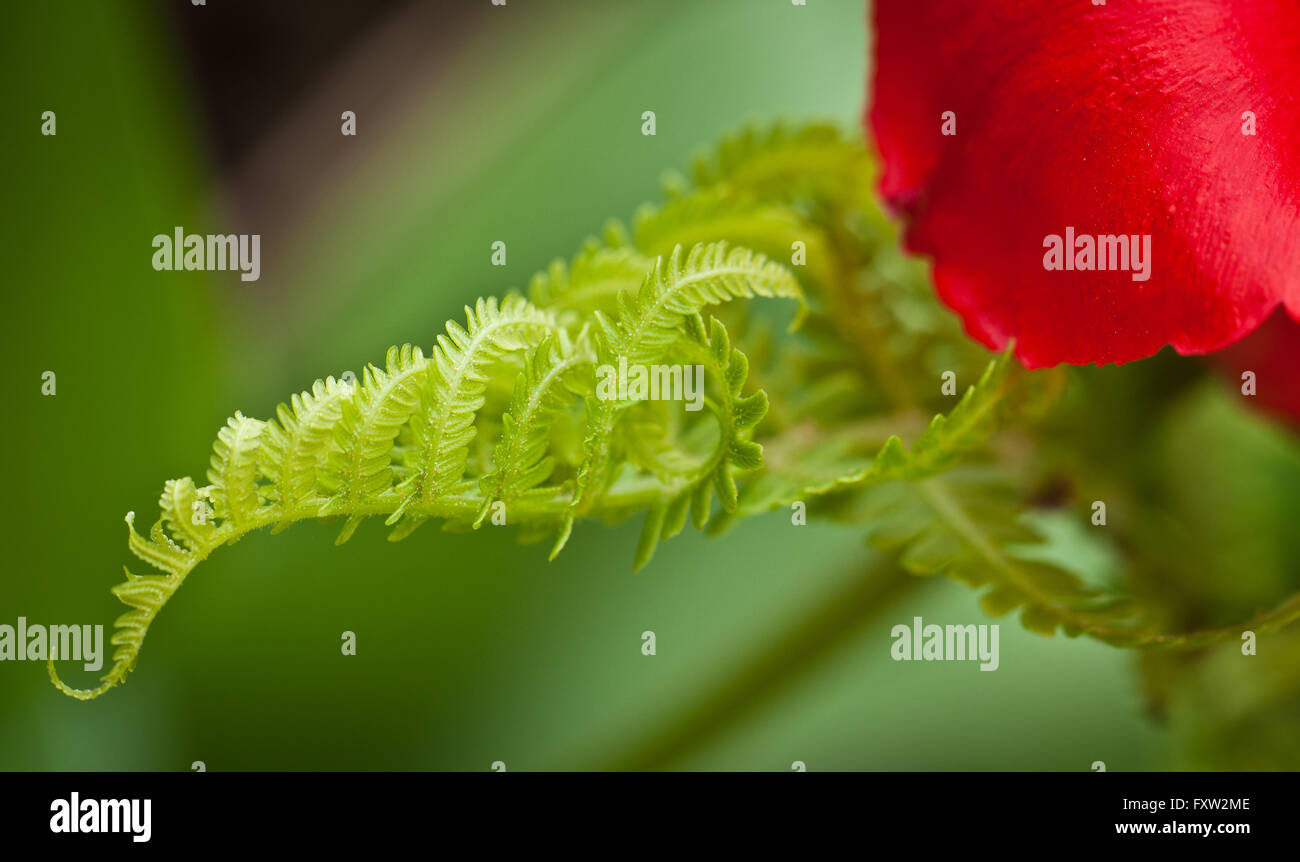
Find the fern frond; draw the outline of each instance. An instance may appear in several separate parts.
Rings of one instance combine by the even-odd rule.
[[[715,524],[710,532],[722,532],[735,520],[798,502],[808,503],[815,498],[841,495],[884,483],[896,481],[917,481],[944,472],[985,447],[998,427],[1010,384],[1011,355],[1009,350],[989,362],[978,381],[972,385],[948,414],[936,414],[909,450],[898,435],[892,434],[870,455],[864,450],[872,436],[864,438],[863,429],[852,424],[829,429],[807,424],[794,428],[785,438],[777,441],[779,460],[745,490],[735,511],[728,513]]]
[[[412,501],[426,501],[432,497],[464,490],[462,479],[468,458],[469,445],[474,436],[474,418],[484,401],[488,365],[508,352],[535,347],[548,335],[557,334],[558,326],[552,314],[515,295],[498,304],[495,299],[480,300],[474,309],[466,308],[467,326],[448,323],[446,335],[440,335],[432,356],[420,408],[410,418],[414,444],[405,461],[412,474],[397,487],[405,501],[388,521],[394,524]],[[413,524],[397,535],[405,535],[419,520],[412,517]]]
[[[62,692],[80,700],[89,700],[97,697],[121,682],[134,667],[149,626],[158,613],[183,582],[186,576],[207,552],[185,552],[164,532],[161,522],[152,527],[150,539],[139,536],[134,527],[134,511],[126,515],[129,547],[136,556],[168,574],[162,575],[137,575],[125,568],[126,581],[113,587],[110,592],[131,609],[115,620],[110,643],[117,647],[112,657],[113,663],[98,685],[91,689],[75,689],[59,679],[52,660],[46,663],[52,683]],[[165,489],[163,500],[168,500],[171,495]]]
[[[503,418],[502,436],[494,451],[494,470],[479,481],[485,504],[474,526],[480,526],[493,503],[501,502],[508,507],[515,497],[533,489],[549,478],[554,468],[554,458],[547,455],[551,419],[571,405],[579,388],[589,383],[592,354],[584,334],[579,337],[576,347],[562,331],[542,342],[535,354],[526,358],[524,370],[518,376],[510,408]]]
[[[916,481],[936,474],[958,463],[963,457],[985,445],[998,426],[998,413],[1006,395],[1012,345],[1005,352],[988,364],[978,381],[969,387],[957,405],[947,414],[937,414],[909,451],[896,435],[889,439],[867,468],[806,491],[811,495],[827,494],[897,480]]]
[[[621,359],[630,364],[655,364],[677,339],[682,321],[706,307],[739,298],[778,297],[799,301],[801,312],[805,307],[803,292],[794,276],[785,268],[743,248],[729,249],[725,242],[694,246],[683,258],[681,247],[676,248],[667,261],[660,257],[633,300],[626,293],[619,296],[620,314],[614,321],[597,311],[597,355],[600,362],[616,366]],[[565,520],[550,556],[555,557],[567,541],[575,518],[590,509],[595,497],[608,483],[611,436],[620,414],[631,404],[622,400],[589,398],[584,462],[578,472],[572,510]]]
[[[1071,637],[1086,634],[1113,645],[1136,647],[1196,647],[1238,638],[1244,627],[1259,631],[1276,630],[1300,618],[1300,596],[1296,596],[1244,623],[1197,631],[1170,631],[1159,610],[1139,600],[1085,583],[1076,575],[1050,563],[1026,558],[1023,550],[1042,540],[1020,517],[1014,492],[984,471],[966,469],[919,482],[895,482],[872,489],[851,516],[868,524],[872,545],[896,554],[903,568],[916,575],[944,574],[977,588],[987,588],[980,603],[989,614],[997,617],[1019,608],[1021,623],[1032,631],[1051,636],[1059,628]]]
[[[867,524],[871,543],[879,549],[897,554],[902,567],[916,575],[945,574],[975,587],[992,587],[982,600],[986,609],[998,616],[1017,607],[1023,607],[1022,621],[1028,628],[1048,635],[1061,625],[1071,636],[1085,631],[1108,640],[1142,637],[1145,623],[1138,618],[1139,607],[1133,601],[1109,595],[1088,586],[1073,575],[1047,563],[1018,559],[1010,548],[1037,541],[1036,535],[1021,523],[1009,488],[998,487],[995,480],[980,470],[917,482],[894,482],[869,490],[853,518]]]
[[[731,248],[724,241],[693,246],[685,255],[679,245],[667,259],[660,255],[633,300],[621,293],[618,317],[615,321],[600,313],[596,313],[598,354],[603,361],[615,361],[622,356],[629,363],[654,363],[677,337],[678,327],[684,319],[708,306],[757,296],[792,299],[799,303],[800,313],[807,307],[802,289],[788,269],[745,248]]]
[[[530,283],[529,296],[535,305],[558,313],[575,312],[585,315],[597,310],[610,311],[616,308],[619,293],[639,289],[653,261],[629,247],[604,247],[592,245],[575,256],[570,265],[559,259],[552,263],[546,272],[535,275]]]
[[[354,386],[326,378],[289,400],[269,423],[237,413],[217,433],[204,488],[185,476],[163,486],[158,522],[143,537],[128,514],[128,549],[153,569],[112,588],[128,610],[115,621],[113,665],[92,690],[71,689],[49,668],[56,687],[87,700],[120,683],[135,666],[148,627],[190,572],[214,550],[258,529],[309,519],[346,519],[337,541],[345,541],[366,517],[384,517],[398,540],[431,518],[461,530],[481,526],[498,501],[526,539],[555,536],[552,557],[565,545],[578,518],[616,520],[645,515],[634,565],[646,565],[659,543],[693,524],[714,533],[746,516],[798,501],[817,501],[820,514],[866,525],[871,541],[917,575],[944,574],[984,590],[983,605],[995,615],[1019,608],[1024,625],[1038,632],[1086,633],[1116,645],[1189,646],[1237,636],[1240,626],[1199,632],[1171,632],[1158,609],[1036,558],[1009,461],[993,437],[1008,417],[1028,418],[1023,402],[1037,379],[1061,385],[1060,375],[1017,370],[1006,353],[993,361],[947,414],[936,415],[935,369],[979,367],[986,354],[958,334],[958,322],[935,303],[922,266],[896,252],[893,231],[872,203],[873,166],[863,142],[825,124],[745,129],[695,164],[694,187],[676,181],[665,204],[639,212],[632,238],[620,222],[611,222],[568,263],[557,261],[530,283],[529,296],[480,300],[425,353],[409,345],[389,349],[383,368],[369,365]],[[704,411],[632,395],[601,395],[598,369],[634,365],[700,365],[705,371]],[[730,300],[769,296],[797,301],[796,325],[804,319],[813,293],[808,326],[794,334],[727,312],[729,330],[707,314]],[[1300,618],[1300,595],[1245,624],[1257,631],[1280,627]],[[804,242],[807,266],[783,266],[795,242]]]
[[[249,523],[263,499],[257,485],[259,474],[260,441],[266,423],[237,412],[220,431],[213,448],[208,476],[212,489],[211,493],[216,517],[236,525]]]
[[[261,436],[261,472],[272,484],[266,496],[274,501],[282,516],[277,531],[290,524],[292,514],[316,489],[318,468],[324,464],[345,403],[354,397],[353,388],[330,377],[316,382],[311,390],[294,395],[289,404],[280,404],[277,408],[278,421],[269,422]]]
[[[763,447],[751,439],[753,430],[768,412],[767,395],[760,390],[746,397],[742,394],[748,375],[748,361],[742,352],[732,348],[726,329],[718,320],[711,318],[707,327],[698,313],[688,319],[680,349],[683,357],[703,365],[720,386],[718,400],[708,399],[707,404],[717,423],[717,441],[708,456],[688,469],[663,471],[679,483],[680,491],[667,495],[647,512],[634,563],[637,570],[647,564],[660,540],[670,538],[683,530],[689,512],[697,529],[703,529],[709,520],[713,494],[717,496],[724,512],[736,509],[738,494],[734,473],[758,470],[763,464]]]
[[[721,240],[756,251],[774,260],[792,260],[795,242],[802,243],[806,262],[801,272],[815,285],[827,285],[833,277],[833,258],[827,237],[822,229],[787,206],[757,201],[726,188],[708,188],[659,206],[645,205],[638,212],[634,222],[636,245],[644,253],[650,255],[670,254],[677,246],[690,248],[697,244]]]
[[[392,458],[394,443],[402,428],[418,408],[429,367],[420,348],[407,345],[389,348],[384,369],[368,364],[354,396],[343,400],[339,420],[333,428],[334,449],[329,453],[317,479],[320,489],[330,498],[321,509],[322,515],[348,511],[361,502],[389,489],[393,481]],[[346,523],[337,540],[340,544],[348,539],[360,521],[360,516],[352,516]]]
[[[210,519],[205,503],[199,499],[199,494],[190,476],[179,479],[167,480],[159,501],[161,517],[167,528],[175,538],[193,552],[204,553],[213,546],[216,530]]]
[[[724,187],[747,190],[760,200],[781,201],[804,199],[834,203],[842,208],[856,210],[865,215],[879,212],[873,204],[874,165],[859,138],[848,136],[832,123],[813,123],[794,127],[779,122],[766,127],[751,125],[722,140],[713,152],[696,157],[692,174],[697,187]]]
[[[822,428],[811,422],[805,422],[790,428],[780,436],[764,441],[764,469],[745,484],[739,495],[736,508],[719,514],[709,522],[708,533],[719,536],[739,521],[780,508],[787,508],[796,503],[804,503],[808,517],[813,517],[813,499],[819,496],[819,489],[825,488],[841,477],[857,474],[868,466],[881,445],[876,436],[852,425],[831,429]]]

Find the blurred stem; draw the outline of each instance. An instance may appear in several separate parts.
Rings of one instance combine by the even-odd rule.
[[[630,771],[663,770],[681,762],[761,710],[801,680],[922,583],[922,579],[906,574],[890,559],[881,557],[864,571],[848,579],[785,631],[765,641],[764,646],[700,699],[672,719],[658,725],[662,728],[637,749],[599,768]]]

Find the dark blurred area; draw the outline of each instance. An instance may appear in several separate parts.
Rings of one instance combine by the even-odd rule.
[[[246,157],[265,129],[309,90],[366,31],[388,18],[396,9],[409,4],[403,0],[332,0],[307,6],[254,0],[216,0],[203,7],[193,7],[188,0],[166,3],[166,22],[179,36],[178,47],[185,59],[184,69],[201,109],[214,160],[219,167],[230,167]],[[468,24],[470,3],[437,2],[438,28],[427,34],[430,51],[437,53],[451,49]]]

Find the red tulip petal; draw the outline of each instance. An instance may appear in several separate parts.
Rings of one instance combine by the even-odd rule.
[[[879,0],[876,4],[876,74],[869,119],[883,160],[882,194],[905,219],[907,248],[933,257],[938,295],[962,316],[970,334],[994,349],[1015,337],[1018,357],[1027,365],[1129,361],[1152,354],[1168,343],[1184,354],[1220,349],[1256,327],[1280,301],[1300,314],[1300,3],[1295,0],[1114,0],[1102,7],[1078,0]],[[1070,228],[1087,235],[1152,235],[1150,279],[1136,282],[1131,271],[1046,271],[1044,238]],[[956,112],[956,135],[941,135],[941,114]],[[1257,135],[1242,134],[1245,111],[1255,114]]]

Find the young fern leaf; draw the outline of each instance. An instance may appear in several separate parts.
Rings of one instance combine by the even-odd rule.
[[[796,299],[802,314],[806,308],[804,294],[798,282],[788,269],[748,249],[731,247],[724,241],[696,245],[684,254],[682,247],[676,247],[668,258],[658,257],[634,298],[619,294],[619,317],[615,321],[598,312],[597,353],[603,362],[624,357],[628,363],[649,363],[657,361],[677,338],[679,326],[686,317],[710,305],[756,297]]]
[[[670,538],[682,530],[690,513],[697,529],[703,529],[710,518],[711,496],[716,493],[724,511],[735,510],[738,495],[734,471],[754,471],[762,466],[762,446],[749,438],[754,428],[768,412],[767,395],[760,390],[747,397],[741,397],[748,374],[748,362],[744,354],[731,347],[729,336],[721,323],[711,317],[707,330],[701,316],[696,314],[688,317],[680,348],[681,355],[703,366],[719,383],[720,399],[706,401],[718,424],[718,439],[709,456],[698,464],[683,470],[659,469],[660,477],[679,481],[682,488],[677,494],[667,496],[648,511],[636,553],[635,568],[639,569],[648,563],[659,541]]]
[[[525,358],[525,369],[518,374],[510,409],[502,418],[502,437],[494,451],[494,470],[480,479],[480,488],[485,502],[473,526],[479,527],[495,503],[501,503],[508,509],[516,497],[530,492],[554,495],[555,488],[533,491],[552,475],[556,460],[547,454],[551,422],[555,416],[572,404],[576,388],[589,382],[593,358],[585,333],[580,334],[576,347],[563,330],[543,341],[534,354]]]
[[[916,575],[944,574],[977,588],[987,588],[980,605],[995,618],[1019,608],[1021,623],[1031,631],[1050,636],[1059,628],[1072,637],[1085,634],[1119,647],[1197,647],[1239,638],[1242,630],[1268,631],[1278,629],[1300,618],[1300,595],[1246,622],[1202,631],[1180,632],[1167,630],[1159,610],[1135,599],[1085,584],[1078,576],[1052,564],[1017,555],[1041,539],[1021,521],[1014,491],[986,471],[963,469],[918,482],[894,482],[871,490],[852,516],[869,524],[871,544],[897,555],[901,566]]]
[[[643,206],[636,216],[634,226],[637,248],[649,255],[668,254],[678,245],[690,247],[696,243],[721,239],[756,251],[776,260],[791,259],[796,243],[803,243],[804,261],[802,273],[813,285],[824,286],[834,277],[829,241],[821,229],[788,206],[757,201],[728,189],[707,189],[669,202],[661,207]]]
[[[390,488],[393,479],[392,452],[397,435],[419,406],[428,368],[424,355],[418,347],[408,344],[388,350],[384,370],[369,364],[365,369],[355,397],[343,400],[339,420],[333,429],[334,449],[329,452],[318,476],[320,490],[330,497],[320,510],[323,516],[346,511]],[[360,515],[351,515],[335,541],[339,545],[348,540],[362,519]]]
[[[201,499],[191,477],[184,478],[167,480],[159,500],[162,522],[173,537],[192,552],[202,553],[213,547],[215,528],[207,516],[206,506]]]
[[[261,495],[258,489],[260,440],[265,426],[263,421],[243,416],[241,412],[237,412],[220,431],[213,449],[208,477],[216,517],[236,525],[248,523],[261,502]]]
[[[51,681],[61,692],[81,700],[93,699],[124,680],[135,664],[148,628],[163,605],[173,595],[193,568],[218,546],[239,536],[253,521],[260,496],[257,487],[257,445],[264,423],[236,413],[217,434],[209,477],[212,484],[210,492],[224,523],[215,526],[190,477],[166,482],[159,501],[161,513],[146,539],[134,529],[135,512],[127,513],[128,548],[134,555],[164,574],[137,575],[125,568],[126,581],[113,587],[110,592],[131,609],[114,620],[115,631],[109,641],[114,646],[113,663],[96,688],[80,690],[66,685],[58,676],[51,659],[47,664]]]
[[[853,511],[853,519],[867,523],[871,545],[896,555],[903,568],[915,575],[945,574],[974,587],[994,587],[984,598],[985,609],[998,615],[1023,605],[1022,621],[1029,629],[1049,635],[1062,625],[1071,636],[1085,630],[1104,639],[1132,636],[1140,632],[1136,604],[1089,588],[1075,576],[1049,564],[1016,559],[1010,548],[1036,541],[1036,535],[1020,523],[1008,489],[984,471],[956,472],[947,477],[911,482],[893,482],[870,490]]]
[[[268,424],[261,437],[262,473],[273,484],[267,495],[274,502],[282,517],[272,532],[278,532],[290,525],[294,511],[316,491],[318,469],[324,463],[345,402],[351,394],[351,388],[331,377],[315,383],[311,391],[294,395],[288,405],[281,403],[277,409],[277,421]]]
[[[770,202],[804,199],[866,215],[874,214],[880,226],[886,225],[873,198],[874,166],[860,140],[849,138],[833,123],[816,123],[793,127],[780,122],[765,128],[751,125],[722,140],[713,153],[697,157],[693,167],[693,178],[698,188],[718,187],[733,191],[743,190],[759,200]]]
[[[990,362],[977,382],[969,387],[957,405],[947,414],[937,414],[909,451],[898,436],[890,437],[870,465],[859,471],[807,490],[808,495],[829,494],[899,480],[916,481],[939,473],[956,465],[966,455],[985,446],[992,435],[999,427],[999,413],[1009,386],[1008,372],[1013,344],[1004,353]]]
[[[420,408],[411,417],[412,446],[405,462],[411,473],[397,488],[404,500],[386,523],[397,524],[412,502],[425,502],[442,495],[461,493],[474,483],[461,481],[468,461],[469,445],[475,436],[474,419],[484,402],[488,365],[507,353],[537,346],[543,338],[560,331],[553,315],[514,295],[498,305],[495,299],[480,300],[474,309],[466,308],[467,327],[448,322],[446,335],[440,335],[432,356]],[[389,537],[393,540],[402,539],[422,523],[425,516],[408,516]]]
[[[186,477],[165,483],[158,522],[142,537],[128,515],[128,548],[155,571],[133,574],[111,591],[129,608],[115,622],[113,664],[94,689],[73,689],[48,666],[55,686],[73,697],[90,700],[122,681],[133,670],[150,623],[199,562],[253,530],[308,519],[346,519],[337,541],[344,542],[367,516],[385,517],[396,540],[433,517],[459,528],[483,525],[499,502],[528,539],[557,534],[551,555],[559,553],[579,517],[617,519],[646,514],[635,562],[644,566],[659,542],[680,532],[689,520],[713,533],[746,515],[817,498],[824,514],[869,525],[871,541],[918,575],[943,573],[986,590],[982,601],[992,614],[1019,608],[1026,627],[1043,632],[1087,633],[1115,644],[1188,646],[1238,636],[1242,626],[1192,633],[1164,632],[1159,610],[1086,583],[1072,573],[1027,557],[1036,536],[1021,518],[1017,495],[999,479],[961,468],[973,456],[999,464],[989,439],[1021,400],[1021,381],[1042,377],[1014,369],[1006,354],[994,360],[955,406],[922,429],[915,396],[940,357],[949,368],[980,354],[957,331],[914,268],[903,268],[892,229],[872,203],[874,168],[863,144],[828,125],[747,129],[695,164],[695,189],[682,187],[665,206],[640,212],[632,238],[614,221],[567,264],[559,260],[530,283],[530,298],[482,299],[425,354],[410,345],[389,349],[384,367],[368,366],[354,386],[327,379],[283,404],[270,424],[236,413],[217,434],[205,488]],[[703,365],[708,381],[701,414],[629,394],[602,394],[597,378],[623,360],[628,366],[676,363]],[[703,312],[735,298],[776,297],[797,300],[801,322],[806,310],[803,286],[819,292],[809,328],[768,349],[779,336],[743,321],[731,333]],[[1244,625],[1259,632],[1300,619],[1300,595]],[[802,241],[808,260],[793,272],[779,263]],[[918,433],[910,449],[895,435],[913,426]],[[733,338],[743,341],[755,364],[731,346]]]
[[[634,298],[625,293],[619,295],[619,315],[616,321],[597,311],[597,361],[615,367],[622,359],[629,365],[648,365],[657,362],[678,337],[683,320],[707,306],[753,296],[789,298],[798,301],[801,313],[806,307],[803,293],[795,277],[785,268],[743,248],[729,249],[725,242],[696,245],[683,258],[682,249],[677,247],[667,261],[659,257]],[[578,472],[573,502],[551,553],[552,560],[567,542],[575,517],[586,514],[610,478],[609,464],[611,436],[620,414],[633,402],[616,399],[589,398],[584,462]]]
[[[530,283],[529,296],[534,304],[560,314],[576,312],[585,316],[596,310],[609,312],[617,308],[617,298],[623,291],[635,291],[642,283],[653,261],[629,247],[609,248],[591,244],[576,256],[568,266],[561,258],[554,261],[546,272],[535,275]]]
[[[183,582],[186,575],[202,557],[192,554],[182,566],[179,559],[166,560],[170,550],[165,543],[142,539],[134,530],[134,513],[127,514],[131,550],[153,564],[155,559],[167,566],[170,574],[138,576],[124,568],[127,580],[113,587],[110,592],[131,609],[114,620],[115,630],[109,642],[118,648],[113,653],[113,664],[97,686],[91,689],[78,689],[70,687],[59,678],[52,660],[47,663],[51,681],[63,693],[80,700],[94,699],[122,681],[134,666],[149,626],[160,609]],[[156,538],[161,529],[156,526],[153,533]]]
[[[268,423],[236,413],[218,433],[208,475],[210,486],[199,490],[188,477],[167,482],[160,499],[161,516],[146,538],[134,531],[134,513],[128,515],[128,548],[158,573],[128,576],[113,592],[130,609],[116,620],[114,664],[95,688],[81,690],[63,684],[50,662],[51,680],[67,695],[89,700],[122,681],[135,665],[149,625],[194,567],[216,549],[258,528],[312,518],[347,517],[338,541],[345,540],[364,517],[386,514],[397,538],[432,516],[467,525],[480,523],[494,501],[507,502],[512,521],[534,528],[563,525],[574,513],[576,479],[548,485],[557,461],[551,430],[579,394],[593,391],[595,361],[619,350],[646,361],[674,353],[704,365],[717,383],[719,398],[707,401],[720,429],[713,451],[689,470],[634,475],[628,483],[588,495],[587,514],[613,517],[647,509],[669,535],[680,528],[688,504],[694,504],[699,524],[707,519],[711,493],[733,508],[737,494],[732,469],[753,470],[761,461],[761,448],[745,437],[767,408],[763,393],[741,398],[747,363],[716,320],[707,331],[697,309],[736,297],[773,296],[803,298],[790,273],[747,250],[716,245],[698,247],[651,268],[635,298],[622,296],[617,323],[595,312],[604,334],[594,346],[585,330],[573,338],[551,310],[539,308],[517,296],[477,302],[463,328],[451,322],[428,358],[411,346],[389,349],[385,369],[369,366],[356,386],[326,378],[279,407],[276,421]],[[504,373],[515,375],[515,394],[500,424],[493,468],[472,476],[469,452],[490,379]],[[586,442],[587,452],[608,450],[622,411],[604,412],[606,440]],[[501,359],[514,352],[524,353],[523,373]],[[606,403],[587,396],[588,408],[600,415]],[[618,267],[629,267],[638,258],[632,252],[619,258]],[[570,476],[580,476],[578,457],[564,466]],[[584,280],[599,268],[575,267]],[[399,450],[407,456],[403,468],[392,463]]]
[[[798,442],[798,456],[782,458],[778,464],[768,464],[764,474],[747,487],[734,511],[728,512],[711,525],[710,533],[721,533],[737,520],[800,501],[806,503],[818,497],[844,494],[892,481],[916,481],[936,475],[962,462],[963,458],[984,448],[998,428],[1011,382],[1011,355],[1009,350],[990,361],[979,378],[948,414],[936,414],[909,450],[897,435],[891,435],[862,466],[861,445],[853,429],[795,429],[791,436],[807,438]]]

